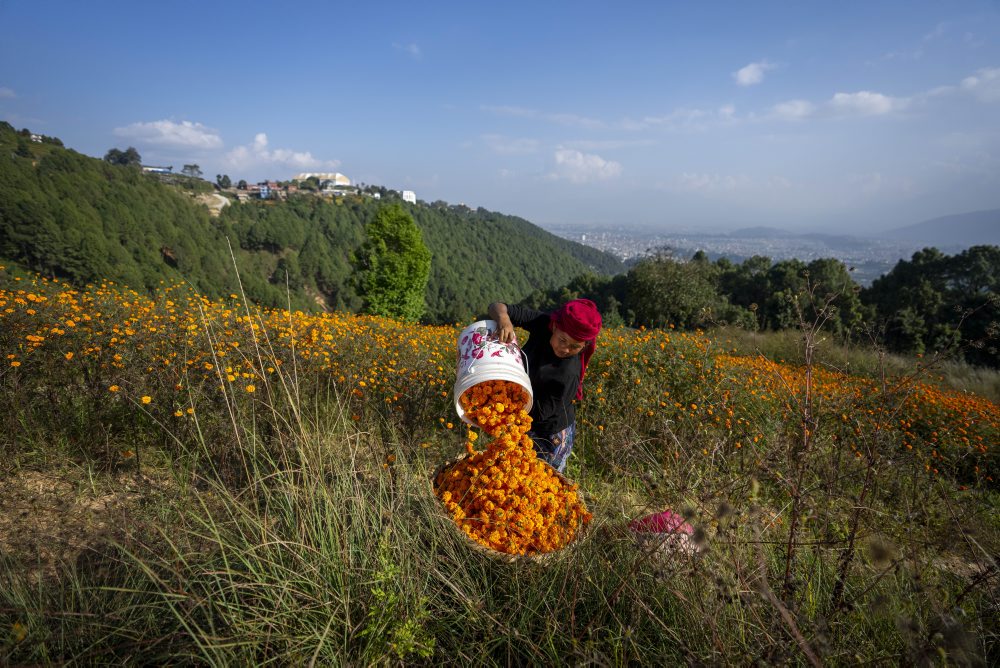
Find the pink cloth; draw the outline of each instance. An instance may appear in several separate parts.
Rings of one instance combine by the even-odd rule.
[[[694,533],[693,527],[684,520],[682,516],[670,510],[652,514],[634,520],[629,524],[629,528],[636,532],[647,533],[682,533],[690,535]]]

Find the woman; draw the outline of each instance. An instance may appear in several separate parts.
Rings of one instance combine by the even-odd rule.
[[[582,383],[588,362],[596,347],[596,340],[603,321],[593,301],[576,298],[550,313],[498,302],[489,306],[489,317],[498,323],[497,334],[501,342],[511,342],[515,339],[514,326],[528,330],[529,337],[522,347],[528,361],[528,370],[533,392],[533,403],[531,411],[532,429],[529,433],[539,457],[562,473],[573,446],[575,426],[575,411],[574,400],[583,398]]]

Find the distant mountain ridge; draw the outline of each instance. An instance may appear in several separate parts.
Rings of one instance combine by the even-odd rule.
[[[924,243],[942,248],[965,248],[977,245],[1000,245],[1000,209],[986,210],[942,216],[914,224],[891,229],[879,235],[887,238],[900,239]]]
[[[726,236],[745,239],[749,238],[756,239],[779,238],[789,238],[799,236],[799,234],[786,230],[778,228],[763,226],[741,228],[728,233]]]

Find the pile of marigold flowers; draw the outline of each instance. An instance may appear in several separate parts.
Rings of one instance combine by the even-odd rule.
[[[493,439],[482,453],[475,450],[476,432],[470,430],[466,447],[468,455],[438,474],[434,481],[435,492],[460,528],[473,540],[490,549],[513,555],[531,555],[555,551],[571,543],[580,528],[592,519],[579,496],[576,485],[567,483],[551,466],[537,458],[528,432],[532,421],[524,409],[528,400],[527,392],[518,384],[505,381],[485,381],[466,390],[459,399],[467,417]]]

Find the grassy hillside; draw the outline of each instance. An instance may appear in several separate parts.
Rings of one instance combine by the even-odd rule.
[[[65,279],[77,285],[109,280],[148,292],[162,285],[185,281],[204,294],[217,298],[237,291],[233,262],[239,268],[245,293],[255,303],[306,309],[357,309],[361,304],[352,282],[351,255],[364,239],[364,228],[381,205],[373,200],[356,196],[332,201],[304,194],[286,203],[256,201],[226,207],[215,219],[191,197],[198,189],[188,179],[166,186],[159,177],[143,175],[138,169],[111,165],[50,143],[30,143],[7,124],[0,124],[0,258],[27,270]],[[519,218],[460,207],[434,207],[421,204],[408,206],[433,254],[431,278],[426,292],[427,322],[453,322],[477,315],[494,299],[521,300],[534,290],[557,288],[582,273],[615,273],[623,267],[610,255],[558,238]]]
[[[999,531],[997,486],[1000,406],[926,380],[933,369],[914,368],[904,375],[851,375],[825,366],[823,333],[805,332],[805,364],[775,363],[699,333],[606,329],[592,360],[568,474],[578,485],[595,519],[580,540],[543,560],[502,560],[470,548],[431,492],[429,476],[438,464],[461,453],[465,439],[452,406],[455,327],[416,327],[377,318],[249,309],[239,299],[211,300],[176,286],[147,297],[108,288],[75,291],[56,281],[14,279],[0,270],[0,542],[0,664],[78,663],[349,664],[418,663],[475,665],[546,664],[920,664],[989,665],[1000,657],[997,610]],[[677,510],[694,526],[693,552],[673,551],[634,536],[627,521],[666,508]]]

